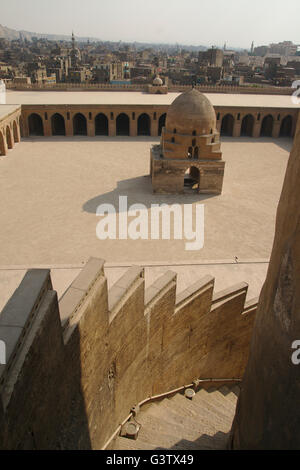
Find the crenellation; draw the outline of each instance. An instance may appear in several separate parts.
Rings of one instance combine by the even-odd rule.
[[[160,297],[164,295],[165,291],[171,288],[176,284],[177,274],[171,271],[168,271],[155,281],[145,292],[145,307],[147,307],[145,313],[150,309],[151,309],[154,303]]]
[[[216,304],[231,297],[234,295],[238,294],[241,292],[245,292],[245,294],[247,294],[248,284],[244,282],[242,282],[235,285],[216,293],[214,293],[212,301],[213,304]]]
[[[149,396],[179,387],[200,377],[232,378],[241,377],[246,363],[255,310],[255,302],[245,303],[247,285],[243,283],[213,296],[214,278],[207,276],[194,283],[183,292],[176,295],[176,274],[171,271],[166,272],[145,291],[144,269],[137,266],[130,268],[108,292],[103,260],[92,258],[72,283],[59,303],[49,280],[49,271],[39,271],[34,274],[43,279],[47,289],[27,335],[24,339],[5,381],[2,394],[4,401],[4,433],[0,448],[101,448],[133,406]],[[22,291],[19,287],[11,299],[10,305],[18,304]],[[70,299],[76,291],[81,297],[66,305],[66,297]],[[27,281],[30,271],[22,285],[30,288]],[[22,419],[16,416],[22,407]],[[47,422],[47,432],[42,431]],[[12,427],[11,423],[17,423],[17,427]],[[39,289],[35,295],[39,299]]]
[[[144,269],[136,266],[132,266],[134,267],[129,268],[125,274],[115,283],[109,291],[108,296],[108,302],[110,315],[109,318],[110,323],[112,322],[119,311],[123,308],[124,304],[133,293],[134,290],[141,285],[144,285]]]
[[[252,311],[257,308],[258,303],[259,299],[260,298],[256,297],[254,298],[249,300],[245,302],[243,314],[244,315],[251,312]]]
[[[197,281],[176,296],[176,309],[177,309],[194,299],[196,297],[200,296],[203,292],[209,288],[214,288],[214,277],[208,275]]]
[[[7,373],[16,357],[17,351],[28,332],[34,320],[48,290],[52,289],[52,285],[49,270],[29,270],[26,274],[17,290],[17,295],[10,298],[0,314],[0,336],[6,345],[6,365],[0,365],[0,391],[3,384]]]

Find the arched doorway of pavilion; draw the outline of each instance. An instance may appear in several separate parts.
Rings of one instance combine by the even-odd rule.
[[[186,170],[184,177],[184,192],[199,192],[200,184],[200,172],[198,168],[194,166],[192,166]]]

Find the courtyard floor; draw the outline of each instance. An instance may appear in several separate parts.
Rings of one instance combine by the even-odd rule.
[[[209,272],[223,278],[218,287],[223,288],[235,282],[253,280],[255,287],[253,295],[259,291],[265,275],[273,241],[276,211],[292,141],[288,139],[250,138],[222,138],[223,158],[226,162],[223,192],[221,196],[178,195],[174,196],[152,195],[149,173],[150,144],[157,144],[160,140],[153,138],[134,138],[42,137],[25,139],[4,157],[0,159],[0,205],[1,223],[0,236],[0,307],[18,284],[26,268],[42,266],[52,267],[59,294],[64,290],[90,256],[102,258],[108,261],[111,281],[124,271],[126,265],[133,263],[148,266],[149,279],[165,268],[185,272],[185,277],[181,283],[182,289],[195,275]],[[205,237],[203,250],[195,251],[185,251],[186,240],[99,240],[96,235],[96,227],[100,219],[96,215],[97,206],[104,203],[111,203],[118,209],[119,196],[128,196],[128,205],[141,202],[149,209],[152,204],[193,204],[194,208],[199,203],[204,204],[205,216]],[[194,272],[188,266],[192,263]]]

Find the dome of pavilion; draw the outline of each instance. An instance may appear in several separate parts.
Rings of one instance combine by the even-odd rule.
[[[215,131],[216,125],[216,115],[213,106],[206,96],[205,96],[194,88],[187,92],[183,93],[174,100],[167,113],[166,124],[166,129],[170,132],[176,132],[184,134],[191,134],[203,135],[210,134]]]

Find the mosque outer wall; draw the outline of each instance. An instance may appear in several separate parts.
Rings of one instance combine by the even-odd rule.
[[[130,91],[134,92],[139,91],[148,91],[148,84],[117,85],[113,84],[89,83],[66,83],[44,84],[28,84],[14,83],[7,79],[6,84],[7,89],[19,90],[48,91],[67,91],[71,90],[94,91],[106,91],[110,92],[115,91]],[[293,95],[294,89],[288,87],[268,86],[249,86],[217,85],[207,84],[205,85],[196,85],[196,89],[203,93],[213,93],[244,94]],[[168,85],[167,90],[169,92],[184,92],[190,89],[191,85]]]

